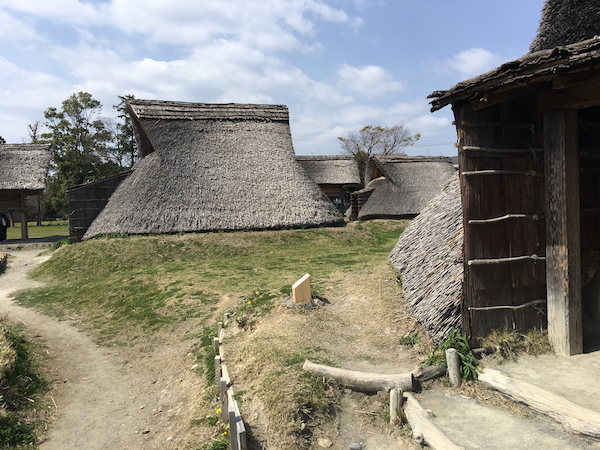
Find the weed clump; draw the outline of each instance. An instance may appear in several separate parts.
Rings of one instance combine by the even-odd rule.
[[[500,364],[507,361],[515,361],[520,353],[524,353],[535,356],[552,353],[553,351],[546,332],[535,329],[524,334],[516,332],[512,330],[493,330],[483,341],[483,347],[492,347],[495,351],[495,356]]]

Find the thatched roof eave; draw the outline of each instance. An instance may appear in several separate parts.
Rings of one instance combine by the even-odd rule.
[[[450,104],[463,103],[484,97],[494,91],[515,89],[538,82],[551,81],[562,76],[573,73],[596,68],[600,59],[600,36],[566,46],[529,53],[516,60],[508,62],[493,70],[457,84],[448,90],[436,91],[429,95],[432,113]]]

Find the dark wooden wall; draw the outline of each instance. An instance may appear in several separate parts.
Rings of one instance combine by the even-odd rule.
[[[546,327],[545,305],[546,291],[545,277],[544,156],[542,149],[542,123],[536,109],[537,100],[534,94],[478,110],[473,110],[471,104],[455,105],[454,109],[458,134],[459,162],[460,167],[464,233],[464,295],[462,309],[464,331],[470,336],[482,337],[495,329],[514,329],[518,331]],[[488,308],[493,307],[512,307],[529,304],[521,308]]]
[[[71,243],[79,242],[91,224],[98,215],[105,207],[110,197],[121,182],[131,174],[131,170],[112,177],[78,186],[67,190],[67,196],[69,219],[69,231]]]

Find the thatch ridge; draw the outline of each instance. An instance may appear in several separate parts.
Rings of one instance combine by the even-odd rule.
[[[461,323],[461,308],[463,263],[462,258],[463,238],[462,215],[459,178],[456,174],[447,181],[439,195],[435,197],[421,213],[403,232],[388,259],[397,272],[402,282],[405,302],[413,315],[420,322],[431,337],[438,342],[442,341],[452,327],[459,327]]]
[[[296,158],[307,174],[314,182],[320,185],[360,185],[360,177],[356,161],[353,156],[337,155],[329,155],[313,156],[297,155]]]
[[[46,179],[51,160],[51,144],[47,143],[40,144],[0,144],[0,190],[42,191],[46,185]]]
[[[600,34],[600,3],[596,0],[546,0],[542,10],[542,14],[539,27],[530,47],[531,52],[569,45],[589,39]]]
[[[288,121],[275,120],[199,119],[159,119],[135,117],[134,125],[139,127],[154,150],[135,164],[133,172],[116,190],[103,210],[85,234],[84,239],[109,233],[140,234],[224,230],[265,229],[327,225],[343,223],[343,217],[321,190],[304,172],[295,158]],[[263,105],[256,105],[257,115],[263,114]],[[252,105],[243,105],[241,109],[252,112]],[[165,102],[170,106],[176,102]]]
[[[481,98],[487,93],[500,88],[504,90],[535,82],[550,81],[570,73],[578,71],[587,66],[596,66],[600,58],[600,37],[597,37],[566,46],[529,53],[518,59],[508,62],[497,68],[485,73],[459,83],[447,90],[436,91],[429,95],[432,113],[439,110],[449,104],[459,102],[465,102]]]
[[[455,172],[450,158],[441,156],[437,157],[428,157],[406,156],[401,155],[385,156],[377,155],[368,162],[365,180],[368,187],[376,167],[386,179],[378,181],[377,186],[358,214],[358,219],[363,220],[375,218],[412,218],[419,214],[439,192],[444,184]]]

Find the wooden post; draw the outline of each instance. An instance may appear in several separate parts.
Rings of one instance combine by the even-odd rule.
[[[545,186],[546,218],[546,267],[548,326],[549,338],[557,354],[567,356],[583,353],[581,282],[579,167],[578,131],[577,110],[552,110],[544,113],[544,137],[546,182]]]
[[[218,335],[219,343],[222,343],[222,338],[223,322],[218,322]]]
[[[390,424],[393,424],[395,420],[401,416],[399,414],[402,409],[403,404],[404,400],[403,393],[402,389],[396,388],[390,390]]]
[[[24,241],[28,239],[28,235],[27,220],[26,212],[24,210],[20,212],[21,218],[21,237]]]
[[[293,302],[297,304],[302,304],[311,302],[312,298],[311,287],[310,275],[306,274],[292,286],[292,292]]]
[[[462,383],[462,379],[460,371],[460,359],[457,350],[453,348],[446,349],[446,358],[448,370],[449,377],[451,382],[454,387],[459,387]]]
[[[219,353],[220,342],[219,344],[219,339],[218,337],[214,337],[213,340],[213,345],[215,352]]]
[[[235,409],[234,405],[229,401],[228,410],[228,419],[230,438],[230,446],[231,450],[239,450],[238,447],[236,420]]]
[[[226,324],[228,321],[230,317],[230,313],[224,313],[224,318],[223,322]]]
[[[218,355],[214,357],[215,378],[216,382],[217,390],[219,390],[221,385],[221,357]]]

